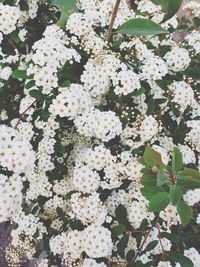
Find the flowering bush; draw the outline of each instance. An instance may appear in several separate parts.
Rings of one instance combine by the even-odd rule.
[[[18,265],[24,253],[31,260],[36,258],[38,267],[59,266],[78,267],[142,267],[199,267],[200,255],[198,251],[200,215],[199,207],[200,197],[200,174],[198,170],[200,165],[200,107],[199,103],[200,81],[199,65],[200,61],[200,4],[191,2],[184,7],[193,17],[188,20],[180,19],[175,15],[181,4],[182,0],[142,0],[138,1],[114,0],[46,0],[0,0],[0,39],[1,43],[0,88],[0,222],[8,221],[12,223],[12,241],[6,251],[7,265],[13,267]],[[175,42],[174,33],[183,28],[188,34],[182,42]]]

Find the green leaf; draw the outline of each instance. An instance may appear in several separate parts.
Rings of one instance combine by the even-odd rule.
[[[179,177],[178,175],[177,180],[177,185],[179,185],[183,191],[188,191],[189,189],[193,189],[200,188],[200,180],[198,179],[192,178],[191,176]]]
[[[56,211],[59,217],[63,218],[64,216],[65,218],[65,215],[62,208],[58,207],[57,206]]]
[[[131,96],[139,96],[143,94],[144,92],[145,94],[146,89],[143,87],[139,88],[141,89],[136,90],[135,89],[133,93],[131,93]]]
[[[174,262],[172,263],[178,263],[176,262],[180,263],[181,267],[194,267],[194,265],[192,261],[188,258],[180,253],[176,253],[172,251],[168,252],[167,253],[166,258],[170,261]]]
[[[183,0],[166,0],[168,3],[168,7],[167,12],[165,16],[163,21],[167,21],[168,20],[175,15],[178,11],[182,4]]]
[[[24,79],[24,81],[27,77],[26,71],[22,70],[17,70],[19,69],[15,70],[14,70],[11,75],[13,78],[18,79]]]
[[[174,234],[166,232],[162,232],[161,235],[162,238],[166,238],[170,240],[172,244],[173,245],[177,247],[179,247],[179,249],[184,249],[184,243],[181,236],[179,235],[181,234]]]
[[[62,87],[69,87],[71,83],[70,82],[69,80],[65,81],[59,86]]]
[[[193,20],[196,27],[200,27],[200,18],[196,17],[193,19]]]
[[[126,255],[126,260],[129,262],[131,262],[135,256],[135,251],[133,250],[129,250],[127,254]]]
[[[23,11],[28,11],[29,10],[29,6],[26,0],[21,0],[20,3],[20,10]]]
[[[158,240],[153,240],[155,241],[150,242],[147,246],[145,250],[150,251],[154,249],[157,245],[158,244]]]
[[[33,234],[33,238],[36,239],[39,237],[39,230],[37,226],[36,232]]]
[[[164,92],[168,91],[169,88],[167,87],[172,84],[173,81],[171,80],[157,80],[155,81],[158,86],[164,91],[166,91]]]
[[[193,212],[191,207],[189,206],[188,205],[185,201],[180,201],[177,205],[177,211],[180,217],[182,226],[186,227],[185,226],[187,225],[190,220],[192,216],[192,214]]]
[[[154,113],[156,106],[156,104],[155,99],[151,98],[148,104],[147,110],[146,113],[148,115],[150,115]]]
[[[126,208],[122,205],[121,204],[116,208],[115,212],[116,218],[120,225],[121,224],[126,224],[127,222],[127,212]]]
[[[137,19],[132,19],[128,21],[123,24],[118,28],[118,32],[132,36],[142,36],[151,35],[166,34],[169,32],[161,27],[161,26],[150,20],[141,18],[135,18]]]
[[[182,154],[179,149],[175,147],[173,151],[172,160],[172,170],[173,174],[175,174],[181,170],[183,166],[183,159]]]
[[[124,235],[117,244],[117,251],[120,257],[125,258],[125,253],[124,251],[127,246],[129,240],[129,236],[128,235]]]
[[[68,18],[71,13],[78,11],[75,0],[52,0],[52,4],[59,8],[60,12],[61,12],[61,16],[57,23],[60,27],[64,27]]]
[[[64,146],[59,142],[56,143],[54,149],[55,147],[55,152],[60,155],[63,155],[65,152],[65,146]]]
[[[170,200],[173,206],[174,205],[175,205],[181,200],[183,193],[180,188],[176,185],[171,185],[170,188]]]
[[[165,14],[165,16],[163,20],[164,21],[165,21],[169,19],[175,15],[181,6],[181,5],[183,1],[184,0],[152,0],[150,1],[154,3],[154,4],[159,5],[161,6],[162,10]]]
[[[143,158],[144,158],[144,162],[145,162],[147,166],[151,167],[156,166],[161,166],[162,164],[161,155],[157,152],[151,148],[149,147],[148,146],[145,150]]]
[[[114,226],[111,230],[113,235],[115,236],[123,234],[124,230],[125,230],[125,226],[121,224]]]
[[[189,67],[182,73],[185,75],[189,77],[193,78],[193,80],[199,80],[200,78],[200,73],[198,68],[195,68]]]
[[[35,89],[33,90],[32,90],[29,92],[30,96],[31,96],[40,102],[44,101],[45,99],[45,97],[40,90],[36,89]]]
[[[34,80],[30,80],[30,81],[26,83],[25,88],[28,89],[33,88],[31,87],[35,86],[35,81]]]
[[[183,171],[179,172],[179,176],[184,177],[191,176],[192,178],[196,178],[195,179],[200,181],[200,172],[197,170],[189,168],[185,168]]]
[[[170,202],[169,194],[165,192],[161,192],[152,197],[150,201],[148,210],[152,212],[158,212],[166,208]]]
[[[156,5],[157,5],[161,6],[163,12],[167,12],[168,8],[168,0],[149,0]]]
[[[169,178],[169,177],[164,171],[160,170],[158,170],[157,177],[157,186],[160,186],[168,182]]]
[[[141,192],[144,197],[148,200],[149,200],[155,195],[160,192],[160,188],[159,188],[155,186],[143,186],[145,187],[141,188]]]

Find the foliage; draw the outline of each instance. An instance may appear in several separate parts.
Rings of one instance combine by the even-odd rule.
[[[93,0],[34,0],[3,0],[0,4],[0,39],[1,45],[0,84],[0,221],[13,224],[11,245],[6,251],[9,266],[19,265],[23,255],[36,262],[38,267],[58,266],[105,267],[165,267],[199,267],[200,220],[199,206],[200,200],[199,146],[200,134],[199,78],[200,48],[199,18],[200,4],[186,5],[191,14],[189,20],[179,18],[175,15],[181,4],[182,0],[145,0],[135,1]],[[174,41],[174,36],[179,29],[184,29],[187,36],[179,42]]]

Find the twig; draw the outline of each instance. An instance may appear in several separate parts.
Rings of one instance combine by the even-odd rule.
[[[18,50],[17,46],[11,41],[13,40],[11,40],[7,37],[4,38],[8,41],[8,42],[14,49]]]
[[[14,129],[18,129],[17,128],[21,120],[26,113],[36,102],[36,100],[30,104],[25,110],[23,113],[19,114],[20,115],[18,120],[14,128]]]
[[[137,233],[135,234],[139,233],[143,234],[148,233],[146,231],[138,230],[127,230],[126,233],[131,233],[129,234],[133,233],[131,234]]]
[[[164,253],[164,248],[162,243],[161,236],[160,225],[157,221],[156,224],[158,231],[158,237],[159,241],[162,251],[161,260],[164,260],[165,256],[164,258],[165,251]]]
[[[132,263],[134,264],[135,261],[141,252],[143,248],[143,247],[145,244],[150,233],[152,229],[152,226],[148,231],[144,239],[139,248],[137,253],[133,259]]]
[[[115,6],[114,6],[111,19],[110,24],[108,29],[107,40],[109,42],[111,38],[112,34],[112,31],[113,27],[117,14],[121,0],[116,0]]]

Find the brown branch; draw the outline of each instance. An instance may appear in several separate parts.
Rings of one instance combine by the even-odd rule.
[[[17,128],[21,120],[26,113],[36,102],[36,100],[28,106],[23,112],[24,113],[18,114],[20,115],[18,120],[15,126],[14,125],[14,129],[18,129]]]
[[[110,24],[108,29],[107,40],[109,42],[111,38],[112,34],[112,31],[113,27],[117,14],[121,0],[116,0],[115,6],[114,6],[111,19]]]
[[[18,50],[18,47],[11,41],[13,40],[11,40],[6,36],[5,38],[10,45],[15,49]]]
[[[148,231],[144,239],[139,248],[137,253],[133,259],[132,263],[133,265],[130,266],[134,266],[134,264],[136,260],[139,255],[141,252],[145,244],[150,233],[152,229],[152,226]]]
[[[126,233],[135,234],[133,233],[138,234],[136,233],[140,234],[138,233],[143,234],[148,233],[145,231],[139,230],[127,230]]]
[[[164,248],[162,242],[161,236],[160,225],[157,221],[156,224],[158,231],[158,237],[159,241],[162,251],[161,260],[164,260],[165,258],[164,253],[165,255]]]

